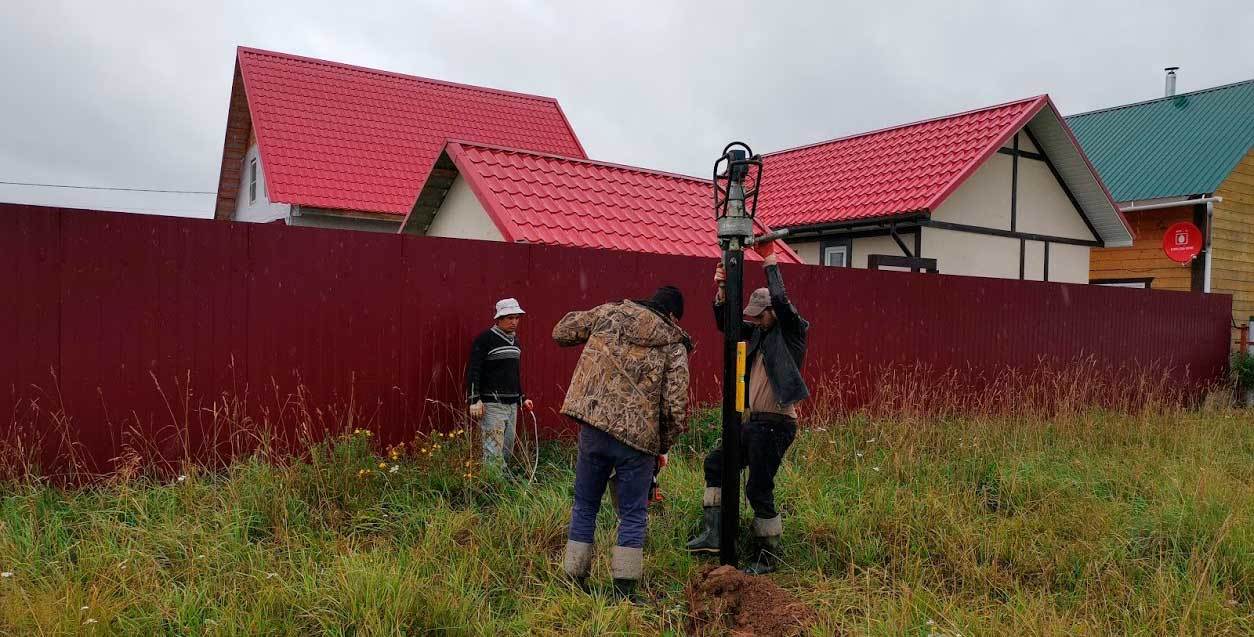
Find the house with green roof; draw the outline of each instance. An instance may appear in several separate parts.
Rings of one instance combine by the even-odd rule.
[[[1254,79],[1242,82],[1069,116],[1066,120],[1131,226],[1134,236],[1133,246],[1096,248],[1091,252],[1090,283],[1161,289],[1232,294],[1235,323],[1245,324],[1254,313]],[[1203,252],[1189,264],[1181,265],[1166,257],[1161,245],[1166,228],[1181,221],[1191,222],[1203,231]]]

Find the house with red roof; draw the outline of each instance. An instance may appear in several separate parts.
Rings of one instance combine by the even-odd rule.
[[[589,160],[558,103],[554,99],[457,84],[250,48],[238,48],[215,216],[221,219],[699,256],[718,257],[709,180]],[[953,274],[1085,283],[1088,279],[1090,248],[1130,245],[1132,235],[1101,181],[1047,95],[768,154],[758,214],[760,231],[782,226],[791,232],[782,260],[840,266],[925,270]]]
[[[773,227],[790,229],[789,242],[806,263],[835,266],[930,270],[943,273],[1016,279],[1088,283],[1090,249],[1131,245],[1133,235],[1100,178],[1048,96],[1041,96],[847,137],[765,155],[758,217]]]
[[[555,99],[456,84],[291,55],[240,47],[237,56],[215,215],[219,219],[474,239],[717,257],[710,181],[589,160]],[[800,263],[795,253],[785,249],[780,261]]]
[[[585,159],[586,154],[556,99],[429,79],[240,46],[237,51],[215,209],[216,219],[396,232],[415,206],[422,186],[452,178],[434,167],[449,138]]]
[[[401,231],[421,235],[512,242],[520,242],[719,258],[721,254],[716,239],[716,223],[712,208],[712,185],[709,180],[590,160],[459,141],[448,142],[433,169],[445,177],[428,179]],[[797,254],[785,246],[780,262],[801,263]],[[758,233],[770,230],[758,223]]]

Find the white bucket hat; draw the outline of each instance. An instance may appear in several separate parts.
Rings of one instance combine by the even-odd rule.
[[[505,316],[518,315],[526,314],[521,307],[518,301],[513,298],[507,298],[501,300],[496,303],[496,311],[494,319],[499,319]]]

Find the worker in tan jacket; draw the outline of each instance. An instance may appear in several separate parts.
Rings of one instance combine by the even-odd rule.
[[[665,454],[685,424],[689,383],[688,354],[692,342],[676,322],[683,316],[683,296],[676,287],[662,287],[648,300],[612,302],[587,311],[571,312],[554,328],[553,337],[560,346],[584,345],[561,411],[581,424],[573,506],[563,570],[584,587],[591,567],[596,518],[610,474],[616,474],[619,529],[611,565],[616,593],[632,600],[641,576],[649,491],[658,456]]]

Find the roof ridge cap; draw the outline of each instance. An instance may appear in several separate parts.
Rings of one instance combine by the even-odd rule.
[[[1137,107],[1177,98],[1190,96],[1234,88],[1246,84],[1254,84],[1254,78],[1244,80],[1169,96],[1164,96],[1141,101],[1105,107],[1073,114],[1066,116],[1066,119],[1076,118],[1129,108]]]
[[[762,157],[784,154],[833,143],[846,141],[872,135],[958,117],[1018,104],[1034,102],[1049,94],[1040,94],[1034,96],[983,107],[971,109],[959,112],[881,128],[830,139],[765,153]]]
[[[389,77],[411,80],[438,85],[465,89],[526,99],[558,103],[555,97],[512,91],[490,87],[456,82],[368,67],[330,60],[245,46],[237,46],[237,59],[240,53],[245,52],[258,55],[269,56],[335,67]]]
[[[545,158],[625,170],[633,172],[649,174],[687,181],[693,181],[706,185],[710,184],[710,180],[698,177],[654,169],[585,158],[581,158],[497,145],[451,138],[446,140],[446,144],[457,144],[464,147],[480,148]]]

